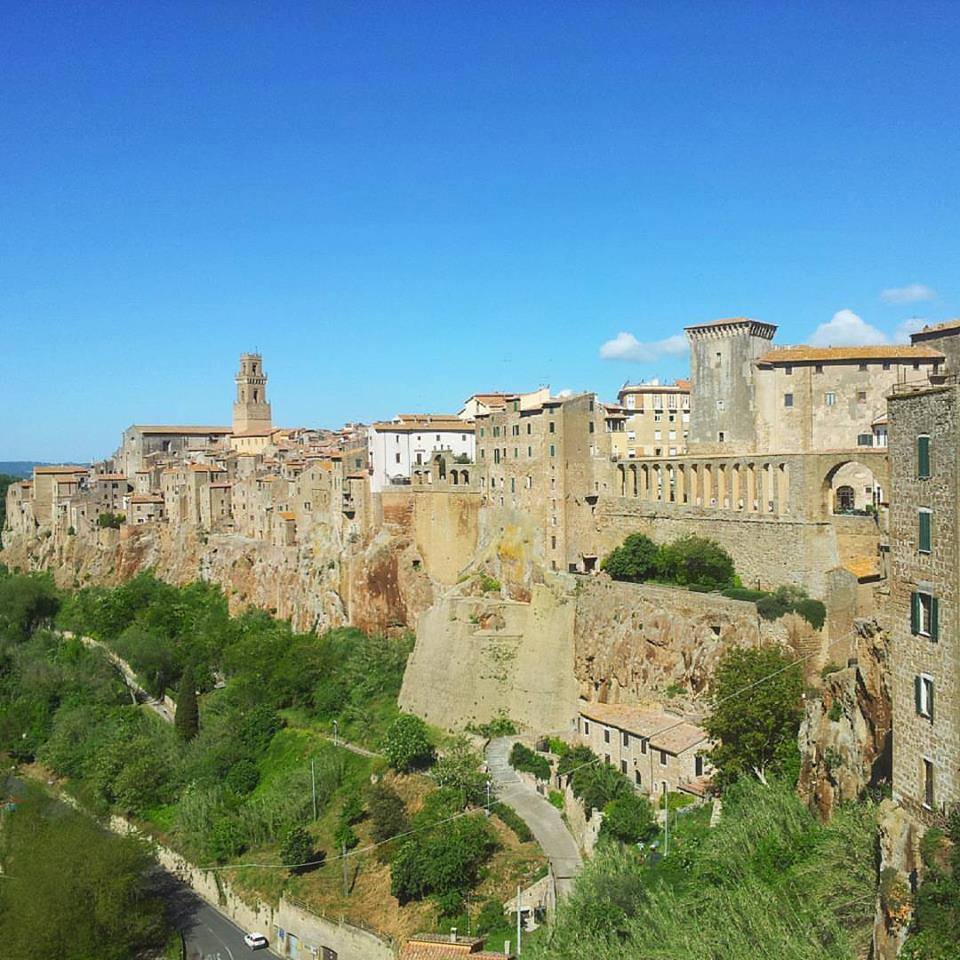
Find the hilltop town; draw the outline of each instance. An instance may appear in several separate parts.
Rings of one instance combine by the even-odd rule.
[[[816,695],[806,703],[800,790],[823,815],[877,783],[891,783],[901,834],[941,820],[960,800],[954,635],[958,596],[956,460],[960,419],[960,320],[924,328],[906,345],[855,347],[777,346],[771,323],[737,317],[689,326],[690,379],[624,385],[613,402],[591,393],[555,396],[548,389],[472,393],[455,413],[399,413],[391,419],[332,430],[274,426],[263,356],[241,355],[231,425],[131,425],[113,456],[90,465],[43,466],[8,489],[1,561],[14,569],[52,569],[62,586],[119,582],[146,568],[177,584],[203,578],[223,585],[232,609],[259,606],[309,631],[349,624],[378,633],[417,632],[400,695],[401,707],[449,730],[507,715],[530,731],[573,730],[646,793],[662,785],[703,797],[713,772],[702,756],[704,697],[719,658],[730,647],[773,644],[800,658]],[[603,559],[635,531],[661,544],[692,533],[711,539],[731,554],[743,589],[760,593],[788,586],[825,604],[820,626],[795,614],[761,620],[749,599],[658,584],[620,584],[601,571]],[[907,841],[884,850],[889,866],[910,872]],[[651,741],[666,716],[678,721],[673,736]]]

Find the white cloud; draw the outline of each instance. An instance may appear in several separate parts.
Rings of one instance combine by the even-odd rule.
[[[914,283],[898,288],[888,288],[883,290],[880,296],[882,301],[891,304],[903,304],[934,300],[937,296],[936,291],[926,285]]]
[[[646,363],[655,362],[664,357],[682,356],[688,352],[689,345],[684,334],[677,334],[659,341],[640,342],[632,333],[620,332],[616,337],[603,343],[598,351],[602,360],[617,360]]]
[[[566,388],[559,391],[556,395],[556,397],[561,399],[570,397],[574,395],[574,391],[570,388]]]
[[[812,346],[861,346],[886,344],[890,342],[888,336],[878,329],[867,323],[859,316],[849,309],[843,309],[836,312],[830,321],[819,325],[807,341]]]
[[[893,343],[910,344],[910,334],[914,333],[922,329],[928,320],[921,318],[908,318],[900,323],[894,331],[893,339]]]

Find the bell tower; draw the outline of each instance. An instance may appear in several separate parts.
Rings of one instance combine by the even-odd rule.
[[[240,369],[235,378],[236,388],[236,397],[233,407],[233,434],[241,436],[255,436],[268,434],[272,430],[271,409],[266,393],[267,377],[263,371],[262,358],[259,353],[243,353],[240,359]]]

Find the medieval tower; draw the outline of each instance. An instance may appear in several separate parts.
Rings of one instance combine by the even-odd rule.
[[[261,355],[256,353],[244,353],[240,359],[240,369],[235,378],[236,388],[236,397],[233,407],[233,436],[263,436],[269,434],[272,428],[271,417],[271,409],[266,393],[267,377],[263,371]]]

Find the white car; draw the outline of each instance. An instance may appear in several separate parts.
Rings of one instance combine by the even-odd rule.
[[[266,936],[260,933],[252,932],[244,935],[244,942],[246,946],[252,950],[262,949],[268,947],[268,941]]]

